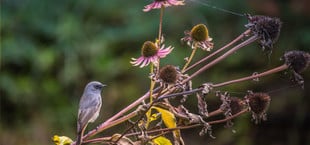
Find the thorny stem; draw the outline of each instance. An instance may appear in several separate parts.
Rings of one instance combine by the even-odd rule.
[[[177,130],[188,129],[197,127],[205,125],[203,124],[192,124],[192,125],[176,127],[174,128],[166,128],[153,130],[147,131],[147,134],[150,134],[160,132],[164,132],[169,133],[170,131]],[[207,122],[207,123],[211,125],[213,124],[217,124],[226,122],[235,118],[249,111],[247,110],[249,109],[245,109],[233,115],[223,119]],[[132,133],[125,135],[126,137],[130,136],[137,135],[141,134],[141,132],[134,132],[136,133]]]
[[[97,143],[109,140],[112,138],[110,137],[101,137],[99,138],[91,139],[83,141],[83,143],[87,144],[88,143]]]
[[[159,97],[156,101],[157,101],[167,98],[178,96],[186,95],[191,94],[202,91],[204,89],[202,88],[196,88],[198,89],[193,89],[189,91],[185,91],[178,93],[170,94]]]
[[[253,36],[251,37],[245,41],[239,44],[228,51],[222,55],[218,57],[214,60],[204,66],[187,78],[188,79],[183,80],[182,84],[186,83],[187,82],[204,71],[214,65],[221,61],[239,49],[253,42],[258,39],[258,36]]]
[[[249,29],[247,30],[240,35],[229,43],[224,46],[216,51],[203,58],[197,62],[190,66],[182,72],[186,72],[191,69],[195,67],[205,61],[209,59],[214,56],[220,52],[224,50],[235,43],[240,40],[246,36],[250,34],[251,30]]]
[[[169,133],[170,131],[177,130],[188,129],[197,127],[202,126],[204,125],[202,124],[194,124],[192,125],[184,126],[172,128],[166,128],[153,130],[147,131],[147,134],[158,133],[156,132],[161,132],[161,135]],[[249,109],[245,109],[241,111],[240,112],[233,115],[224,119],[212,121],[208,122],[208,124],[217,124],[226,122],[235,118],[249,111],[247,110]],[[103,137],[101,138],[100,138],[89,140],[84,141],[88,143],[93,142],[98,142],[106,140],[107,137]],[[141,134],[141,132],[134,132],[136,133],[132,133],[124,135],[124,136],[129,137],[127,136],[132,136]],[[118,138],[121,139],[121,138],[122,137]]]
[[[133,112],[132,112],[129,114],[125,116],[114,121],[110,123],[106,126],[103,128],[102,129],[104,130],[112,127],[124,122],[125,121],[126,121],[134,117],[140,113],[137,113],[141,110],[137,110]]]
[[[223,113],[222,109],[217,109],[217,110],[210,112],[209,112],[207,117],[209,118],[210,117]]]
[[[151,102],[150,101],[148,108],[142,113],[140,114],[142,114],[139,119],[122,133],[122,135],[114,142],[116,143],[129,131],[141,120],[143,119],[141,118],[143,118],[145,113],[150,112],[151,107],[152,107],[155,102],[155,101]],[[161,87],[158,93],[156,98],[158,98],[158,97],[161,93],[162,92],[162,88]],[[140,111],[139,109],[138,111]],[[149,119],[149,116],[148,117]]]
[[[261,77],[275,73],[285,70],[288,68],[289,68],[289,66],[285,64],[282,65],[277,67],[261,73],[253,75],[250,76],[237,79],[225,82],[216,84],[213,84],[212,87],[219,87],[235,83],[241,82],[243,81],[255,79]]]
[[[152,106],[154,103],[155,102],[150,102],[150,104],[146,110],[145,109],[144,113],[140,113],[143,114],[138,118],[140,119],[136,120],[137,121],[133,123],[135,124],[133,124],[123,132],[121,136],[115,141],[115,143],[116,145],[118,141],[129,131],[137,124],[138,124],[139,121],[143,119],[142,118],[145,116],[143,115],[149,112],[151,113],[151,110],[150,110]],[[147,127],[148,125],[149,122],[148,121],[150,120],[147,120]],[[151,118],[149,116],[148,115],[147,119]]]
[[[207,122],[211,125],[212,124],[217,124],[226,122],[233,119],[234,118],[238,117],[239,116],[244,113],[248,112],[248,109],[243,109],[243,110],[231,116],[227,117],[224,119]]]
[[[148,108],[142,113],[139,114],[143,114],[139,117],[140,118],[135,121],[137,122],[135,122],[120,135],[122,136],[118,137],[118,138],[114,143],[116,144],[122,137],[136,125],[137,125],[139,121],[143,119],[144,115],[145,114],[149,112],[150,112],[151,107],[152,107],[155,102],[155,101],[151,102],[150,101]],[[156,98],[158,98],[158,97],[161,93],[162,92],[162,88],[158,88],[160,89],[158,93],[157,94]],[[149,119],[150,114],[148,117]]]
[[[195,54],[197,50],[197,45],[195,45],[190,56],[187,61],[182,70],[182,72],[183,74],[190,63]]]

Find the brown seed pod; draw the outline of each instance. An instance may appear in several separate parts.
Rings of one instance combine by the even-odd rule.
[[[176,83],[177,80],[179,75],[178,74],[176,67],[172,65],[167,65],[161,68],[159,73],[159,77],[163,82],[168,84],[172,84]]]

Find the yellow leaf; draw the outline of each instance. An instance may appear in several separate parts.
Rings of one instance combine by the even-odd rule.
[[[174,128],[177,127],[176,122],[176,120],[174,114],[167,110],[157,107],[152,107],[152,109],[155,109],[162,114],[161,115],[163,121],[166,126],[166,127],[170,128]]]
[[[160,116],[160,114],[158,113],[151,114],[151,112],[152,108],[146,113],[147,121],[145,125],[145,128],[148,128],[149,124],[153,121],[157,120]]]
[[[159,113],[156,113],[152,114],[150,118],[150,122],[157,120],[160,116],[160,114]]]
[[[167,128],[175,128],[177,127],[175,115],[168,110],[162,108],[156,107],[152,107],[152,109],[156,109],[157,111],[161,113],[161,117],[163,121]],[[184,142],[181,136],[180,130],[174,130],[173,133],[174,138],[176,142],[174,143],[177,144],[184,144]]]
[[[150,122],[151,118],[150,120],[151,116],[151,109],[149,109],[146,113],[147,121],[145,127],[147,129],[151,121]]]
[[[54,135],[53,139],[52,137],[53,142],[57,145],[69,145],[73,142],[70,138],[66,136],[62,136]]]
[[[162,136],[160,136],[152,140],[156,145],[172,145],[171,141],[168,139]]]

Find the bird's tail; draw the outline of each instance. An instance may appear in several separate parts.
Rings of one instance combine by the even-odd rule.
[[[76,145],[81,145],[82,141],[82,136],[81,132],[79,133],[78,133],[76,141]]]
[[[81,127],[80,123],[79,125],[78,123],[78,130],[77,134],[76,145],[81,145],[82,143],[83,135],[87,125],[88,124],[84,125],[84,127]]]

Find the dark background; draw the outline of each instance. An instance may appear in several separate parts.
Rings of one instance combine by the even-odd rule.
[[[64,0],[0,0],[1,12],[1,36],[0,40],[1,48],[1,65],[0,82],[1,104],[1,120],[0,127],[1,145],[32,145],[53,144],[50,139],[54,135],[65,135],[75,139],[76,121],[78,102],[86,83],[92,80],[97,80],[109,85],[103,92],[103,106],[100,117],[95,123],[88,127],[93,128],[135,100],[147,91],[149,83],[147,67],[142,69],[132,66],[129,62],[131,57],[138,57],[140,53],[140,48],[144,41],[156,39],[158,31],[159,10],[153,10],[146,13],[142,12],[143,7],[153,0]],[[212,139],[208,136],[198,136],[200,128],[186,130],[182,132],[186,144],[241,145],[287,145],[310,144],[309,112],[310,74],[308,69],[303,74],[305,81],[305,86],[304,90],[292,83],[288,71],[261,78],[259,82],[244,82],[221,88],[222,91],[231,91],[233,96],[242,97],[247,90],[269,92],[272,98],[271,104],[268,112],[268,120],[257,125],[250,121],[250,114],[244,115],[234,120],[235,124],[233,128],[227,129],[220,125],[213,125],[213,134],[217,139]],[[256,43],[251,44],[193,80],[194,88],[205,82],[221,82],[269,69],[282,64],[279,58],[287,51],[295,49],[309,52],[310,42],[310,3],[306,0],[240,0],[234,1],[216,0],[204,1],[216,6],[237,12],[272,16],[278,17],[283,21],[283,25],[280,37],[271,56],[266,55]],[[186,6],[167,8],[164,15],[163,32],[166,39],[165,44],[175,46],[173,52],[160,62],[164,64],[172,64],[183,67],[183,58],[190,54],[190,49],[180,43],[184,31],[199,23],[203,23],[207,25],[216,49],[222,46],[240,34],[245,30],[246,18],[234,15],[210,8],[191,1],[186,1]],[[221,103],[216,98],[211,96],[209,106],[215,108]],[[196,99],[190,96],[188,107],[196,108]],[[205,56],[205,52],[200,51],[194,59]]]

